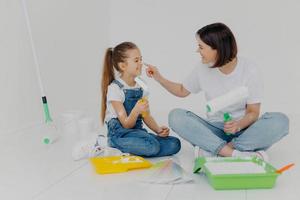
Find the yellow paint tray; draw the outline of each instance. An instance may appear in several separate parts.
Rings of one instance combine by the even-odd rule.
[[[150,162],[141,157],[137,156],[108,156],[106,157],[98,157],[90,158],[90,161],[94,167],[96,171],[96,173],[101,174],[118,173],[125,172],[129,170],[147,168],[151,167],[152,165]]]

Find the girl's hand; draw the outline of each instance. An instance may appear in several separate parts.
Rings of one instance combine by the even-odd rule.
[[[233,120],[231,121],[225,122],[224,125],[224,132],[227,133],[234,134],[240,131],[241,130],[238,122]]]
[[[170,131],[168,127],[164,126],[163,126],[159,127],[159,128],[157,132],[158,136],[163,137],[167,137],[169,135],[169,131]]]
[[[133,110],[137,112],[139,114],[141,114],[143,112],[149,112],[149,104],[147,99],[142,100],[144,101],[138,101],[134,107]]]
[[[161,75],[158,70],[157,67],[154,66],[149,64],[144,63],[145,66],[146,64],[147,69],[146,67],[146,72],[147,76],[152,78],[153,77],[157,82],[158,80],[161,76]]]

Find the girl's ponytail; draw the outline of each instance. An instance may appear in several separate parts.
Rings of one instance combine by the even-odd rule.
[[[105,55],[103,65],[102,81],[101,85],[102,93],[102,97],[101,114],[101,118],[103,124],[104,122],[105,115],[106,111],[106,108],[107,92],[109,84],[115,79],[114,74],[114,70],[112,58],[113,49],[112,48],[108,48],[105,53]]]
[[[107,49],[105,53],[104,61],[103,65],[102,84],[101,82],[102,95],[101,116],[102,124],[104,121],[106,110],[107,93],[108,87],[115,78],[114,75],[114,69],[116,69],[116,71],[121,72],[120,68],[118,67],[119,63],[125,62],[127,57],[127,51],[133,49],[137,49],[137,47],[134,43],[130,42],[123,42],[115,47],[114,49],[110,48]]]

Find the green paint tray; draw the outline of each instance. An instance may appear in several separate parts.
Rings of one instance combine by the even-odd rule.
[[[228,157],[200,157],[195,160],[194,173],[198,173],[202,168],[206,175],[210,184],[214,189],[219,190],[246,189],[271,188],[274,186],[277,178],[280,173],[276,172],[276,168],[259,158],[255,157],[240,158]]]

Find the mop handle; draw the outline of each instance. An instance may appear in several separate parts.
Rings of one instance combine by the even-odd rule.
[[[52,122],[52,118],[51,118],[47,102],[47,99],[44,90],[41,78],[40,69],[40,68],[37,55],[36,50],[33,39],[30,21],[27,7],[26,0],[22,0],[22,6],[25,18],[27,29],[29,35],[32,52],[33,55],[36,72],[36,74],[38,81],[39,86],[42,98],[43,108],[45,116],[45,120],[47,124],[47,122]]]
[[[36,70],[36,74],[38,81],[38,82],[40,88],[41,96],[44,97],[45,97],[44,89],[43,86],[41,78],[40,69],[38,60],[36,50],[33,39],[32,33],[31,26],[29,18],[28,10],[27,7],[26,0],[21,0],[22,2],[22,6],[25,18],[27,29],[29,35],[31,47],[34,60]]]

